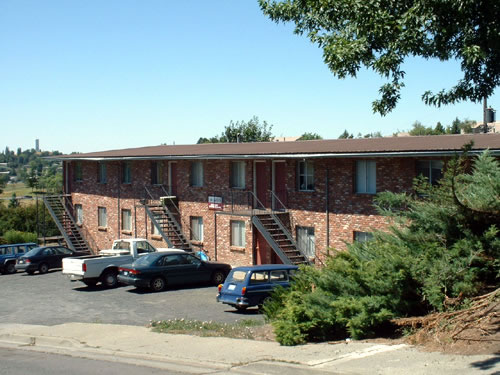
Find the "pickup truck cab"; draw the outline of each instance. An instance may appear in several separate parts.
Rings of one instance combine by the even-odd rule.
[[[63,259],[63,268],[62,273],[68,276],[71,281],[80,281],[89,286],[95,286],[99,281],[106,287],[110,288],[118,286],[118,281],[117,276],[119,267],[124,264],[131,263],[136,259],[143,255],[160,251],[170,250],[165,248],[157,249],[146,239],[122,239],[114,241],[111,249],[101,250],[98,255],[92,255],[68,258]]]
[[[39,245],[32,243],[20,243],[18,244],[0,245],[0,272],[6,274],[11,274],[16,272],[15,266],[17,258],[18,258],[28,252]]]

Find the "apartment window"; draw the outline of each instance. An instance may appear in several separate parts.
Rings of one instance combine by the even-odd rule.
[[[361,160],[356,162],[356,193],[375,194],[376,192],[376,162],[369,160]]]
[[[442,177],[443,166],[443,162],[438,160],[427,160],[423,161],[417,161],[416,168],[417,176],[422,176],[426,178],[432,185],[436,184]]]
[[[132,229],[132,219],[131,210],[127,209],[123,209],[122,211],[121,220],[121,229],[124,231],[131,231]]]
[[[237,161],[239,162],[232,162],[231,167],[231,188],[244,189],[245,187],[245,169],[246,163],[241,161]]]
[[[76,222],[78,225],[82,225],[83,223],[83,208],[81,204],[75,204],[74,206],[75,212],[75,216]]]
[[[126,162],[122,163],[122,173],[121,178],[122,176],[122,181],[120,181],[124,184],[130,184],[131,182],[131,163],[129,162]]]
[[[106,207],[98,207],[98,227],[105,228],[107,227],[107,212]]]
[[[104,163],[99,163],[98,166],[98,183],[105,184],[107,183],[107,165]]]
[[[203,241],[203,218],[201,217],[191,217],[190,221],[191,229],[191,234],[190,239],[194,241]]]
[[[152,162],[151,165],[151,183],[154,185],[159,185],[163,183],[163,163],[161,162]]]
[[[306,161],[300,161],[298,164],[298,186],[300,191],[314,191],[314,167],[312,162]]]
[[[315,258],[315,236],[313,227],[305,227],[297,226],[297,244],[299,248],[307,257],[311,258]]]
[[[151,221],[151,231],[152,235],[157,236],[161,236],[161,234],[158,228],[154,225],[153,221]]]
[[[200,161],[196,161],[191,163],[191,168],[190,185],[196,187],[202,187],[203,185],[203,176],[204,178],[203,169],[203,163]]]
[[[231,246],[240,247],[245,247],[246,242],[245,237],[245,222],[243,221],[231,221]]]
[[[354,231],[354,241],[357,242],[367,242],[373,240],[373,234],[369,232],[366,232]]]
[[[74,172],[74,181],[78,181],[78,182],[83,180],[82,162],[77,162],[75,163]]]

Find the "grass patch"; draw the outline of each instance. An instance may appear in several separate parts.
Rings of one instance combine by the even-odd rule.
[[[15,192],[17,197],[21,197],[27,195],[32,195],[32,189],[24,184],[23,182],[19,182],[17,183],[10,184],[12,183],[10,183],[6,185],[3,191],[0,195],[1,198],[9,198],[13,196],[11,195]]]
[[[184,334],[188,334],[206,337],[222,337],[248,339],[256,339],[256,334],[260,327],[264,326],[264,322],[259,320],[245,319],[232,323],[223,323],[211,321],[206,321],[179,319],[170,319],[172,320],[158,321],[151,321],[150,326],[155,332],[163,333]]]

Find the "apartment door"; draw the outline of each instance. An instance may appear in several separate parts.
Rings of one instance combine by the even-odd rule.
[[[255,202],[255,208],[263,209],[267,207],[267,192],[268,186],[267,167],[267,163],[263,161],[257,161],[254,163],[255,167],[255,181],[254,192],[257,198],[257,202]]]
[[[272,187],[274,195],[273,196],[273,209],[279,210],[285,208],[288,204],[287,200],[286,183],[286,163],[283,161],[273,161],[273,182]]]
[[[177,195],[177,163],[175,162],[169,162],[169,174],[168,178],[169,190],[172,195],[175,196]]]

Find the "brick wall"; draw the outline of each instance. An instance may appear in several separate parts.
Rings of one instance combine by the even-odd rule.
[[[230,189],[231,160],[204,160],[204,187],[190,187],[191,161],[180,160],[176,162],[178,204],[185,235],[189,238],[190,234],[189,224],[192,216],[203,217],[203,241],[195,244],[203,247],[211,258],[230,263],[234,266],[275,260],[269,249],[260,240],[249,216],[242,215],[238,216],[225,214],[232,210],[244,211],[252,205],[253,197],[246,190],[254,191],[255,175],[255,163],[251,160],[245,161],[246,166],[245,189]],[[295,238],[297,226],[314,227],[316,254],[320,259],[324,259],[328,246],[344,250],[346,242],[353,242],[353,232],[387,228],[386,219],[376,214],[372,205],[374,194],[355,194],[355,162],[360,159],[345,158],[341,159],[313,159],[314,166],[314,191],[297,191],[297,160],[285,161],[286,179],[286,204],[290,210],[290,228]],[[73,204],[81,204],[83,208],[84,224],[100,249],[109,247],[114,239],[133,237],[149,238],[157,247],[167,247],[161,238],[152,235],[151,222],[141,204],[141,199],[146,197],[144,185],[156,196],[164,195],[160,187],[151,185],[151,161],[132,161],[132,180],[130,184],[121,183],[121,162],[107,162],[107,183],[98,183],[98,162],[82,161],[83,179],[69,183]],[[396,192],[410,191],[415,173],[415,160],[411,158],[376,158],[377,192],[388,190]],[[244,248],[231,247],[230,220],[240,220],[245,222],[246,240]],[[208,195],[221,196],[224,202],[224,212],[218,213],[208,208]],[[132,211],[132,230],[128,232],[121,231],[121,212],[124,208]],[[266,160],[263,177],[266,191],[272,188],[272,160]],[[107,228],[99,228],[97,224],[98,207],[107,207]],[[159,161],[163,166],[163,184],[169,185],[169,161]],[[272,200],[271,193],[267,191],[262,203],[270,207]],[[73,180],[75,163],[70,161],[68,177]]]

